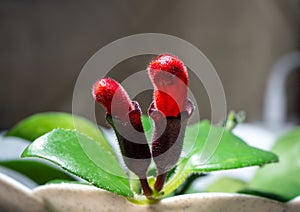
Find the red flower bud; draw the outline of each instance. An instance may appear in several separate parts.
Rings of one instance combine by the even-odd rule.
[[[187,99],[188,85],[188,74],[187,69],[179,58],[170,54],[162,54],[152,60],[149,65],[147,69],[150,77],[154,86],[154,102],[157,109],[166,116],[170,116],[177,117],[179,113],[185,110],[186,103]]]
[[[97,102],[105,107],[107,112],[106,119],[115,131],[124,161],[127,167],[139,177],[144,193],[147,197],[151,197],[152,191],[147,180],[147,171],[151,161],[151,152],[145,136],[141,120],[141,111],[137,102],[131,101],[123,87],[117,82],[109,78],[103,78],[96,82],[93,87],[93,97]]]
[[[128,95],[124,89],[119,83],[112,79],[108,78],[104,78],[99,80],[94,84],[92,93],[94,98],[97,102],[105,107],[108,114],[114,116],[115,116],[122,120],[126,120],[127,113],[134,108],[133,104],[130,100]]]
[[[192,115],[193,109],[193,104],[187,99],[188,85],[188,75],[187,70],[182,61],[178,58],[169,54],[163,54],[152,60],[148,67],[148,72],[154,87],[154,101],[148,111],[150,117],[154,120],[155,126],[152,147],[152,154],[157,170],[157,177],[154,186],[155,190],[159,191],[163,188],[164,182],[168,172],[175,166],[180,156],[185,131],[189,117]]]

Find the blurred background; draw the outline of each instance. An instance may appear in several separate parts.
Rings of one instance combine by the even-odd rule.
[[[73,90],[77,77],[87,60],[98,50],[105,45],[115,40],[132,34],[148,32],[164,33],[177,36],[191,43],[200,49],[210,60],[215,67],[222,81],[226,95],[228,109],[241,110],[247,111],[247,121],[261,121],[263,114],[264,99],[268,80],[273,66],[278,60],[291,52],[299,50],[300,44],[300,0],[294,0],[229,0],[225,1],[219,0],[168,0],[160,1],[156,0],[146,1],[135,0],[127,1],[116,0],[104,1],[68,1],[0,0],[0,68],[1,72],[0,83],[0,130],[12,127],[16,122],[33,113],[44,111],[64,111],[71,112]],[[287,96],[287,103],[288,119],[295,121],[300,121],[300,72],[294,71],[289,74],[284,89]],[[111,72],[112,76],[120,81],[133,72],[143,70],[153,55],[146,55],[129,59],[117,65]],[[210,118],[210,106],[205,92],[195,80],[191,79],[191,87],[201,108],[200,115],[205,118]],[[151,100],[151,91],[135,98],[144,100],[142,106],[145,111]],[[98,109],[100,114],[102,109]]]

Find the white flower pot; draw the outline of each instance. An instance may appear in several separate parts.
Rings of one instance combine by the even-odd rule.
[[[56,211],[60,212],[75,211],[95,211],[99,212],[106,211],[154,212],[159,211],[184,211],[195,212],[201,211],[244,212],[251,211],[260,212],[270,211],[275,212],[283,211],[287,212],[300,211],[300,197],[296,198],[288,203],[283,203],[259,197],[239,194],[219,193],[207,193],[191,194],[167,198],[155,204],[143,205],[137,205],[132,203],[125,198],[108,192],[89,185],[71,184],[53,184],[40,186],[32,190],[5,175],[0,174],[0,211]]]

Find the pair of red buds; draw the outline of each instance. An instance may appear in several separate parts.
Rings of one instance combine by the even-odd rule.
[[[193,104],[187,99],[188,85],[188,75],[187,70],[182,61],[173,55],[167,54],[163,54],[153,59],[150,63],[147,69],[152,82],[154,86],[154,100],[148,111],[149,116],[154,120],[155,126],[151,152],[145,136],[141,120],[141,110],[137,102],[131,101],[128,95],[122,86],[115,81],[109,78],[105,78],[101,79],[94,84],[93,91],[93,97],[97,102],[105,107],[107,112],[106,117],[107,121],[113,128],[116,134],[124,161],[127,167],[139,177],[144,194],[150,198],[152,194],[152,190],[148,184],[147,177],[148,168],[153,157],[157,170],[157,177],[153,188],[159,192],[163,187],[167,173],[175,166],[180,156],[186,126],[187,122],[193,111]]]

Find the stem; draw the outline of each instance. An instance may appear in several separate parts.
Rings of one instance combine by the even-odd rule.
[[[144,196],[136,195],[138,196],[135,196],[131,198],[127,198],[129,201],[135,204],[140,205],[147,205],[156,203],[160,201],[159,199],[149,199]]]
[[[153,193],[153,192],[148,183],[147,179],[139,179],[141,184],[142,189],[144,194],[147,198],[151,198]]]
[[[166,184],[163,189],[164,196],[168,195],[169,194],[178,188],[186,179],[190,173],[191,173],[189,169],[186,169],[186,165],[187,167],[188,165],[187,161],[182,161],[180,165],[178,167],[175,173],[172,177]]]
[[[203,173],[198,174],[192,173],[185,181],[181,186],[180,189],[176,189],[174,193],[174,196],[179,195],[185,194],[185,193],[190,187],[194,181],[200,177],[205,176],[207,175],[205,174],[201,174]]]
[[[154,189],[159,192],[160,191],[161,191],[164,185],[167,174],[168,173],[163,173],[165,174],[161,174],[157,176],[154,186]]]

